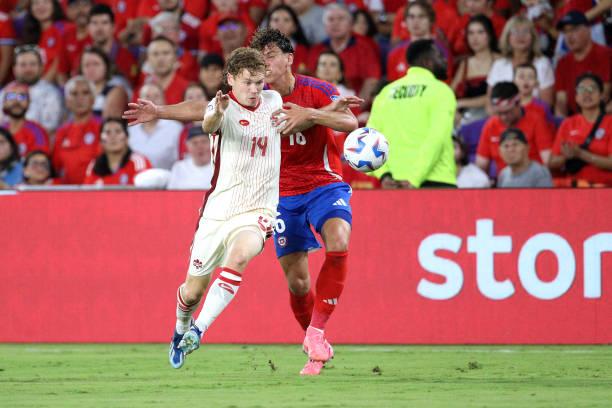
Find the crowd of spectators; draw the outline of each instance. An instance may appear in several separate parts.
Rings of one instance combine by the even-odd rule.
[[[372,102],[383,86],[404,76],[409,68],[405,52],[413,40],[431,39],[447,61],[447,73],[441,76],[457,97],[454,133],[447,136],[454,140],[458,187],[479,188],[496,187],[612,186],[612,104],[610,100],[612,72],[612,0],[304,0],[2,0],[0,12],[0,189],[50,185],[133,185],[137,174],[150,168],[166,170],[169,189],[209,189],[212,175],[210,144],[199,124],[159,120],[128,128],[120,118],[128,103],[142,97],[158,104],[174,104],[186,99],[210,100],[218,90],[227,91],[223,82],[224,61],[235,48],[246,46],[258,27],[272,27],[290,37],[295,50],[293,68],[296,73],[315,76],[337,85],[341,95],[359,95],[365,102],[354,111],[361,125],[366,125]],[[380,188],[380,181],[346,167],[346,180],[356,188]]]

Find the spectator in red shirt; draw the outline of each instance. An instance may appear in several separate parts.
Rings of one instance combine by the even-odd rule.
[[[132,0],[96,0],[96,4],[103,4],[109,6],[114,14],[115,22],[115,34],[121,33],[126,27],[131,20],[136,20],[139,2]]]
[[[13,53],[13,48],[15,44],[15,34],[13,28],[13,23],[9,15],[4,13],[0,12],[0,86],[1,88],[9,76]]]
[[[520,101],[522,107],[527,110],[534,110],[545,118],[550,127],[553,132],[556,131],[555,119],[552,113],[550,105],[538,98],[533,96],[533,90],[538,88],[537,72],[534,65],[526,63],[516,67],[514,77],[514,82],[519,89]]]
[[[169,13],[173,15],[178,26],[177,47],[193,53],[197,53],[199,46],[199,28],[201,23],[200,19],[188,13],[183,11],[183,2],[179,0],[141,0],[139,9],[138,16],[143,17],[150,17],[149,24],[144,26],[142,36],[142,44],[146,46],[152,38],[162,35],[170,38],[169,34],[162,32],[154,32],[152,24],[156,22],[156,18],[162,13],[167,14]]]
[[[500,82],[493,87],[491,94],[491,103],[495,115],[488,119],[483,128],[478,145],[476,159],[476,165],[487,172],[492,161],[496,164],[496,169],[492,173],[497,174],[506,166],[500,155],[499,150],[500,137],[503,131],[508,128],[517,128],[523,131],[530,147],[529,158],[547,166],[550,155],[550,151],[553,141],[553,135],[543,116],[533,111],[523,109],[520,105],[520,97],[518,87],[513,82]]]
[[[452,63],[452,57],[449,50],[445,44],[439,40],[434,38],[432,30],[436,17],[434,10],[428,2],[424,0],[415,0],[406,7],[404,18],[407,29],[410,34],[409,39],[402,42],[392,49],[387,58],[387,81],[393,81],[405,76],[409,66],[406,59],[406,53],[409,46],[413,41],[424,39],[432,39],[440,51],[447,61],[447,77],[451,77]]]
[[[3,112],[7,120],[0,126],[10,131],[13,136],[18,147],[20,156],[23,157],[29,152],[33,150],[38,150],[49,151],[49,141],[47,133],[40,125],[25,118],[29,105],[29,94],[27,85],[19,82],[13,82],[4,87],[3,98]]]
[[[156,82],[164,91],[166,104],[175,104],[183,101],[183,96],[189,82],[178,74],[177,69],[177,54],[175,45],[172,41],[165,37],[156,37],[149,45],[147,49],[147,57],[146,64],[143,70],[147,75],[144,82]]]
[[[64,39],[66,59],[66,72],[73,73],[77,71],[78,67],[75,63],[77,64],[82,51],[90,40],[88,30],[88,26],[89,14],[93,4],[93,0],[73,0],[69,2],[67,9],[67,17],[73,24],[68,26],[64,35]]]
[[[494,0],[466,0],[465,3],[466,9],[466,13],[456,20],[449,32],[449,40],[454,56],[458,56],[466,54],[468,51],[467,45],[465,42],[465,31],[470,18],[475,15],[482,14],[490,18],[492,22],[497,37],[499,38],[506,22],[503,17],[495,13],[493,6],[494,6]]]
[[[224,59],[227,60],[232,52],[233,51],[238,48],[247,45],[247,40],[248,28],[243,23],[241,19],[229,16],[230,17],[219,20],[217,33],[217,37],[221,48]]]
[[[305,35],[295,11],[287,5],[281,4],[269,10],[266,20],[268,21],[267,27],[279,30],[279,31],[290,39],[295,52],[292,67],[295,72],[303,74],[308,72],[308,54],[310,45]]]
[[[223,1],[223,7],[217,7],[217,11],[213,12],[201,25],[199,29],[199,48],[202,55],[209,53],[213,53],[222,54],[221,47],[217,38],[217,34],[219,23],[222,19],[232,18],[241,20],[244,25],[247,29],[247,38],[250,38],[257,27],[249,15],[248,11],[240,10],[238,5],[237,0],[231,0],[229,1]],[[217,5],[221,5],[220,1]]]
[[[134,177],[142,171],[151,168],[151,164],[145,156],[132,152],[128,145],[128,134],[126,122],[120,119],[112,118],[107,118],[102,125],[100,139],[103,152],[88,165],[85,179],[83,184],[91,184],[100,186],[105,185],[134,185]]]
[[[318,56],[321,52],[327,49],[331,49],[339,55],[344,63],[346,84],[357,92],[358,96],[365,101],[363,105],[367,106],[372,101],[374,92],[381,76],[381,68],[377,53],[368,42],[358,35],[352,33],[352,16],[346,7],[336,4],[331,4],[326,7],[323,20],[326,32],[329,38],[323,43],[312,48],[310,55],[309,70],[315,73]]]
[[[471,55],[460,63],[451,85],[457,97],[457,109],[463,123],[467,123],[487,116],[486,108],[487,104],[487,76],[495,60],[500,57],[494,30],[490,19],[483,15],[476,15],[470,19],[466,32],[466,40]]]
[[[159,13],[148,22],[154,37],[163,36],[171,40],[176,45],[179,66],[178,70],[178,74],[189,81],[196,81],[198,77],[199,69],[198,61],[190,49],[183,48],[181,40],[181,30],[178,17],[175,13],[165,11]]]
[[[583,13],[576,11],[570,11],[557,23],[557,28],[564,33],[566,42],[570,52],[560,59],[555,71],[556,81],[556,92],[555,113],[559,116],[567,116],[577,112],[574,83],[579,76],[587,72],[591,72],[599,76],[603,83],[603,94],[604,100],[609,101],[612,75],[612,50],[593,42],[591,38],[591,32],[588,21]]]
[[[612,187],[612,115],[605,113],[603,96],[604,82],[597,76],[589,72],[579,77],[576,82],[576,101],[581,113],[571,116],[563,121],[557,133],[553,148],[552,157],[549,164],[551,169],[564,171],[571,185],[578,186],[603,186]],[[591,142],[587,146],[583,145],[591,132],[593,134]],[[575,166],[577,159],[583,163],[583,167]],[[598,122],[597,129],[593,129]]]
[[[115,25],[114,15],[111,8],[103,4],[97,4],[92,9],[89,15],[88,31],[94,46],[101,49],[107,54],[109,58],[116,66],[118,73],[122,74],[132,85],[136,84],[139,72],[139,68],[136,60],[132,54],[116,40],[114,36]]]
[[[59,173],[59,184],[82,184],[88,164],[99,154],[100,119],[93,114],[93,107],[95,91],[94,85],[82,76],[77,76],[70,79],[65,86],[65,95],[67,108],[72,113],[72,120],[58,129],[52,157],[54,167]]]
[[[432,25],[432,30],[440,41],[449,39],[453,26],[459,17],[456,9],[444,0],[428,0],[427,3],[431,5],[434,11],[437,25]],[[410,33],[408,29],[406,19],[401,17],[406,16],[406,9],[412,2],[412,0],[408,0],[407,3],[398,9],[393,23],[392,42],[396,43],[410,39]]]
[[[16,187],[21,188],[28,186],[38,186],[51,185],[55,176],[55,172],[53,168],[50,156],[45,151],[35,150],[28,153],[24,159],[23,168],[23,182]]]
[[[199,77],[199,84],[203,87],[208,100],[210,100],[215,97],[217,91],[222,90],[225,94],[228,90],[225,89],[223,81],[224,77],[223,73],[224,67],[224,62],[221,56],[213,53],[206,55],[201,59]]]
[[[96,92],[94,106],[94,114],[104,118],[113,117],[119,117],[126,108],[128,100],[128,94],[123,79],[116,76],[112,76],[110,62],[107,55],[101,49],[94,47],[88,47],[83,52],[81,58],[79,71],[85,78],[94,84]]]
[[[64,55],[65,50],[64,37],[66,29],[65,17],[61,6],[57,0],[31,0],[29,7],[25,17],[22,37],[25,44],[37,44],[41,50],[43,56],[44,66],[44,70],[43,79],[52,82],[61,82],[67,67]]]

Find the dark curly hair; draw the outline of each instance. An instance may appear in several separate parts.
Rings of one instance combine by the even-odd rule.
[[[254,34],[251,42],[250,47],[262,52],[265,47],[271,44],[276,45],[284,53],[294,53],[293,47],[289,38],[276,29],[266,28],[264,29],[260,29]]]

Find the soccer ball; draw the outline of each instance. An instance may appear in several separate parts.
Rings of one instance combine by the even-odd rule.
[[[350,133],[346,139],[344,145],[344,157],[347,163],[353,168],[361,172],[371,172],[381,167],[386,161],[388,156],[389,146],[387,141],[383,134],[372,128],[365,127],[354,130]]]

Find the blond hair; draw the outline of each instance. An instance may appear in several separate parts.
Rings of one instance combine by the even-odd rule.
[[[526,17],[522,15],[517,15],[508,20],[502,32],[500,39],[500,50],[503,56],[507,58],[512,58],[513,52],[509,39],[511,33],[517,26],[524,25],[528,27],[531,37],[531,46],[529,52],[529,61],[531,62],[536,58],[542,55],[538,42],[538,36],[534,24]]]

